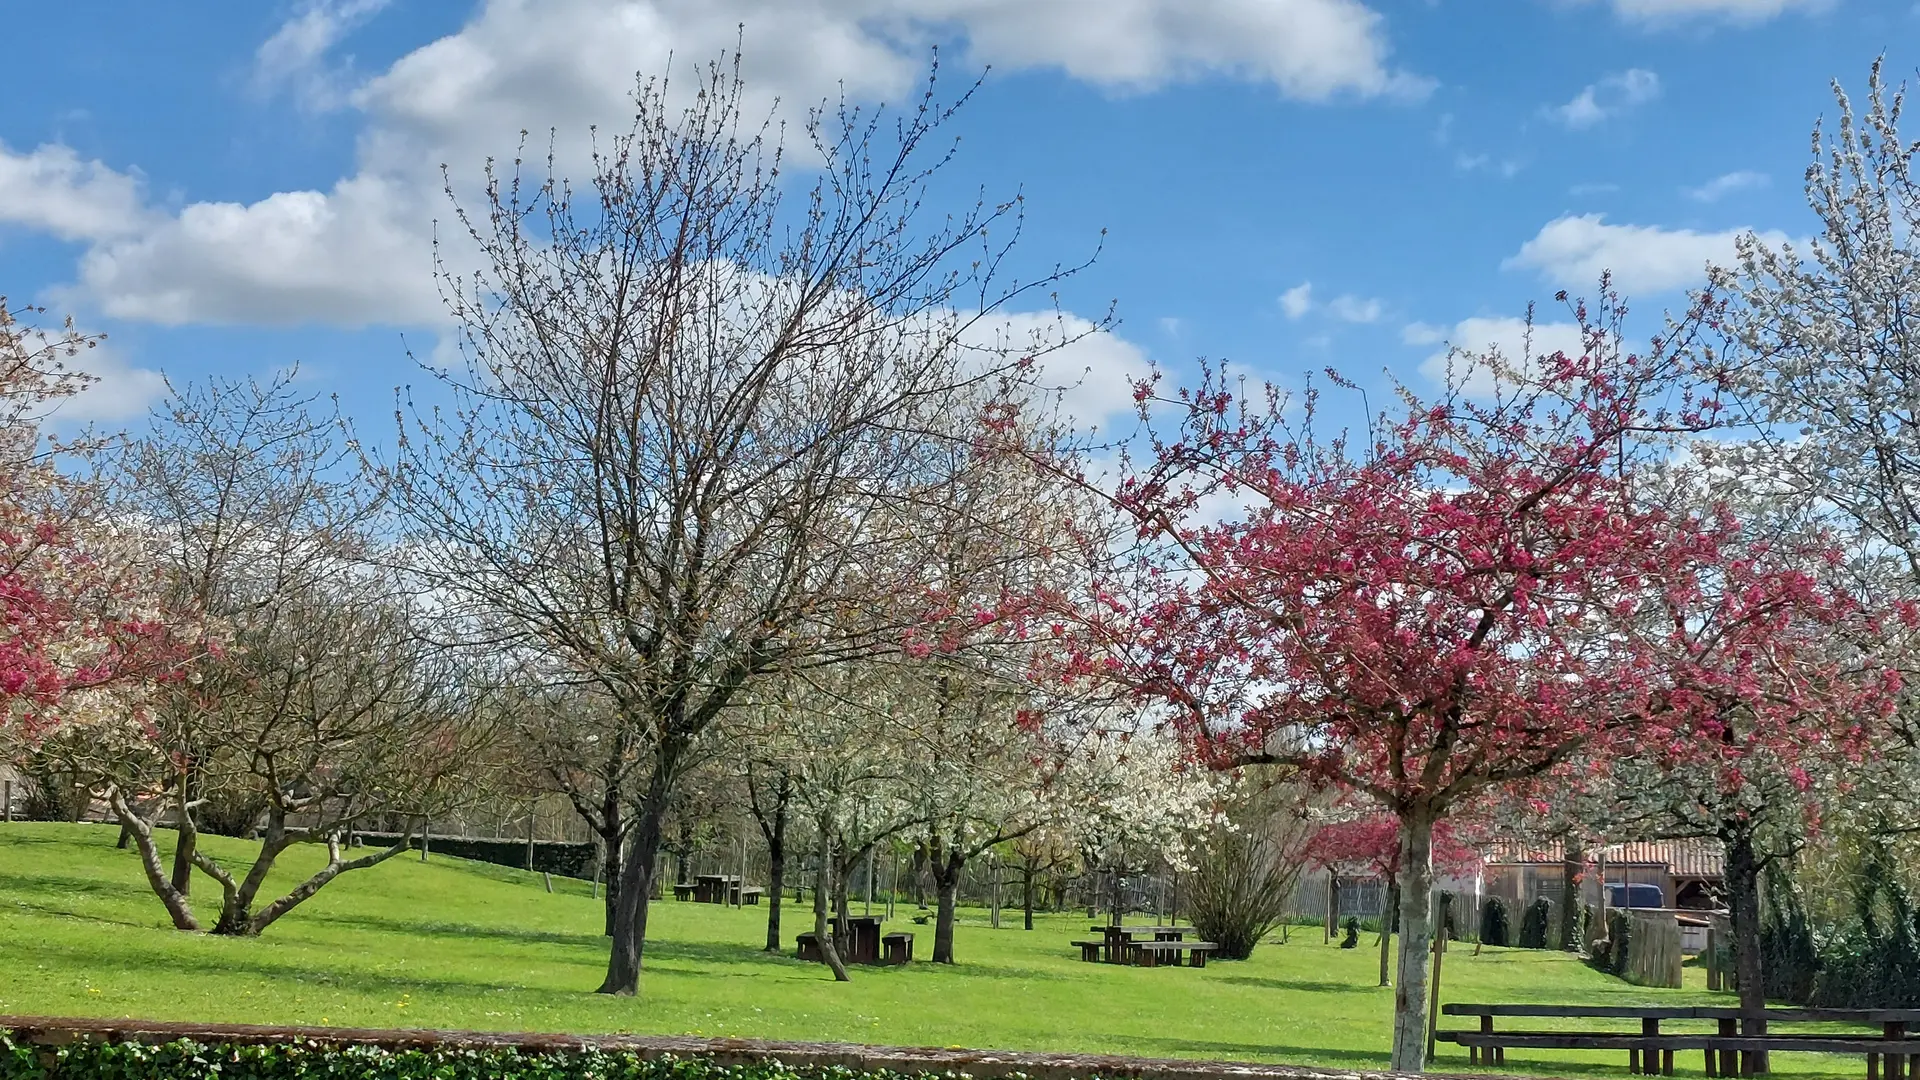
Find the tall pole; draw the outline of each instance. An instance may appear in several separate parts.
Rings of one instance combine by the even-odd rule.
[[[525,858],[527,871],[531,872],[534,868],[535,846],[536,807],[529,807]]]
[[[1440,985],[1442,961],[1448,940],[1447,929],[1450,897],[1442,895],[1439,906],[1438,931],[1434,937],[1432,947],[1432,966],[1428,1014],[1427,1059],[1431,1059],[1434,1053],[1437,1037],[1437,1020],[1440,1003]]]

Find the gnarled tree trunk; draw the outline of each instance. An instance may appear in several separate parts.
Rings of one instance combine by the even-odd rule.
[[[823,821],[819,830],[820,836],[814,884],[814,932],[821,959],[831,970],[837,982],[851,981],[837,947],[833,922],[829,917],[830,899],[834,891],[832,830]]]

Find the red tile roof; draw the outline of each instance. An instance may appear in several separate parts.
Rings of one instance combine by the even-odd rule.
[[[1643,842],[1609,845],[1604,850],[1608,866],[1662,866],[1675,877],[1719,878],[1724,876],[1724,854],[1718,843],[1696,840]],[[1527,864],[1560,864],[1563,858],[1561,844],[1537,846],[1506,843],[1495,845],[1488,855],[1488,866]],[[1596,862],[1602,852],[1590,849],[1583,854],[1589,863]]]

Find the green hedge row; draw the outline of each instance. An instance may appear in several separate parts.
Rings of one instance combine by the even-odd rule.
[[[376,1047],[299,1042],[268,1045],[211,1045],[185,1040],[162,1044],[79,1042],[52,1048],[17,1042],[0,1033],[0,1080],[925,1080],[896,1073],[858,1070],[842,1066],[797,1068],[776,1062],[728,1064],[697,1057],[645,1057],[633,1052],[587,1050],[549,1053],[522,1052],[511,1048],[459,1049],[384,1049]]]

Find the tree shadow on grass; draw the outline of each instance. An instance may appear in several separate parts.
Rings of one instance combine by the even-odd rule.
[[[303,921],[381,933],[388,933],[406,936],[460,939],[487,939],[535,944],[551,944],[604,948],[608,939],[600,933],[558,931],[506,926],[487,926],[465,923],[426,921],[384,916],[317,912],[306,912]],[[296,912],[288,918],[300,918],[302,913]]]
[[[77,892],[93,895],[105,895],[124,896],[130,891],[127,883],[106,878],[72,877],[49,873],[35,872],[26,874],[12,874],[0,879],[0,894],[12,894],[38,892]]]
[[[1268,1060],[1299,1061],[1303,1060],[1340,1061],[1364,1068],[1385,1070],[1388,1058],[1385,1053],[1269,1043],[1237,1043],[1145,1036],[1107,1036],[1114,1042],[1128,1045],[1131,1053],[1165,1057],[1201,1057],[1220,1060]]]
[[[1324,994],[1358,994],[1367,995],[1386,988],[1373,985],[1246,975],[1223,975],[1213,977],[1218,982],[1258,987],[1264,989]]]
[[[146,930],[168,929],[170,925],[157,921],[141,922],[95,914],[78,912],[53,905],[22,900],[16,900],[12,902],[15,908],[53,917]]]
[[[169,974],[240,982],[250,977],[272,982],[296,982],[311,986],[335,988],[380,996],[392,996],[399,992],[429,989],[453,996],[512,990],[541,994],[569,993],[564,989],[515,984],[499,981],[415,972],[393,974],[333,968],[318,971],[306,964],[309,958],[296,954],[266,954],[221,947],[203,952],[174,952],[157,961]],[[124,950],[110,947],[97,948],[37,942],[16,950],[24,956],[54,958],[66,965],[125,966],[129,960]],[[226,939],[181,935],[180,941],[245,942],[249,939]]]

